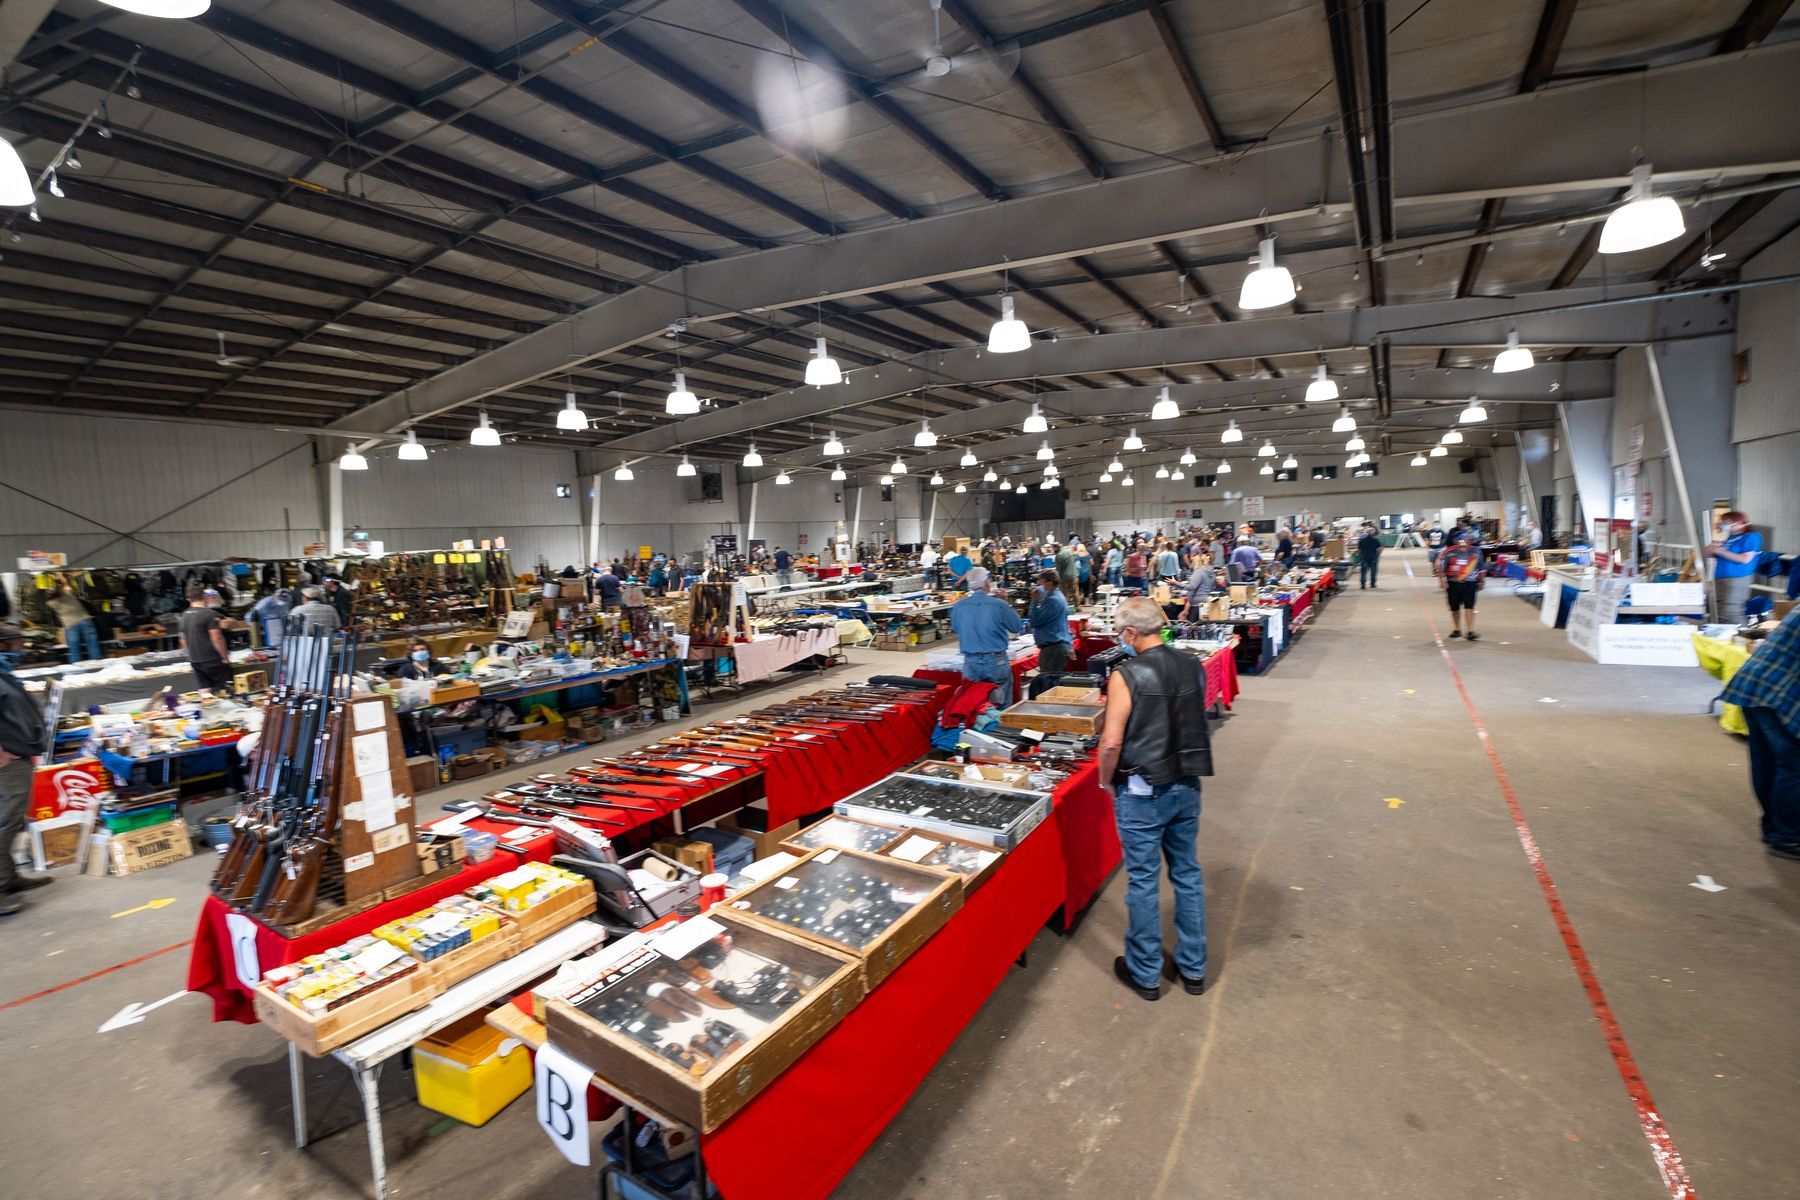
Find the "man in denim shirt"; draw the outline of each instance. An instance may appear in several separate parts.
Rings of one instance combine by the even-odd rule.
[[[1039,662],[1036,680],[1032,689],[1033,695],[1056,686],[1065,672],[1073,643],[1073,638],[1069,623],[1067,598],[1061,588],[1061,578],[1057,570],[1047,570],[1040,573],[1038,586],[1034,588],[1027,622],[1039,651]]]
[[[985,681],[995,685],[995,703],[1003,708],[1012,701],[1012,677],[1008,649],[1010,638],[1025,627],[1010,603],[989,591],[989,570],[976,566],[964,577],[970,593],[951,608],[950,620],[963,654],[963,676],[970,681]]]

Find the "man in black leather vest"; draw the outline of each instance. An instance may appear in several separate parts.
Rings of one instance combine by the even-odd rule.
[[[1113,798],[1128,879],[1125,954],[1114,961],[1115,976],[1144,1000],[1158,1000],[1165,968],[1159,907],[1162,870],[1165,858],[1175,898],[1176,948],[1168,969],[1193,996],[1203,993],[1207,958],[1203,877],[1196,850],[1201,803],[1199,776],[1212,774],[1204,666],[1199,659],[1162,643],[1163,613],[1154,602],[1142,598],[1123,601],[1114,612],[1114,629],[1128,657],[1108,680],[1106,714],[1098,755],[1098,776]]]

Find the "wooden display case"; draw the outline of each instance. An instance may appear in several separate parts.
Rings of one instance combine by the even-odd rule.
[[[563,999],[546,999],[544,1013],[550,1043],[596,1072],[596,1085],[702,1132],[710,1132],[727,1121],[850,1012],[864,995],[859,963],[851,956],[777,928],[716,909],[698,920],[715,922],[731,936],[734,952],[738,949],[817,980],[805,994],[777,1014],[745,1042],[716,1059],[701,1073],[680,1065]],[[656,951],[657,938],[641,951],[618,961],[619,975],[662,968],[670,957],[682,962],[686,955],[664,956]],[[690,922],[669,931],[678,935]]]
[[[367,994],[321,1014],[312,1014],[286,1001],[265,984],[258,984],[251,995],[258,1019],[311,1057],[320,1057],[423,1006],[443,990],[427,965],[421,963],[409,972],[389,980]]]
[[[1060,702],[1042,698],[1022,701],[1002,711],[999,716],[1000,725],[1010,728],[1034,730],[1049,733],[1069,733],[1090,735],[1098,732],[1104,718],[1104,704]]]
[[[962,904],[963,889],[959,881],[943,872],[917,867],[889,858],[832,848],[813,852],[781,872],[737,894],[728,904],[732,914],[855,956],[861,961],[864,989],[871,992],[948,920]],[[838,865],[888,888],[903,889],[918,896],[902,916],[859,944],[794,924],[769,913],[780,896]]]
[[[958,881],[965,895],[974,892],[992,876],[1006,855],[1003,849],[932,831],[910,831],[880,852],[882,856],[946,874]]]
[[[892,826],[874,824],[835,814],[830,815],[797,831],[782,841],[781,847],[799,855],[805,855],[819,849],[832,848],[858,850],[876,855],[897,840],[905,832]]]

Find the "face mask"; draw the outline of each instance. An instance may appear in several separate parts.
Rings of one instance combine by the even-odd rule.
[[[0,651],[0,672],[11,673],[22,663],[22,652],[17,650]]]
[[[429,650],[416,650],[411,653],[410,657],[414,662],[423,663],[429,662],[431,656]]]
[[[1138,652],[1128,639],[1128,635],[1122,634],[1118,635],[1120,647],[1126,656],[1131,657],[1135,657]]]

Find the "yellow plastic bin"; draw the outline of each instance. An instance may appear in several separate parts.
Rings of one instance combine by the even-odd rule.
[[[463,1019],[420,1042],[412,1052],[419,1104],[474,1126],[483,1125],[532,1086],[531,1056],[519,1041],[486,1024],[480,1012]]]

